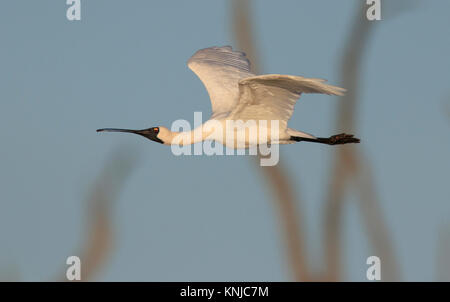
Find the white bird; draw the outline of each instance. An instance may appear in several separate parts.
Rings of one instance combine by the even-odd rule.
[[[325,80],[298,76],[276,74],[256,75],[250,72],[250,63],[243,52],[233,51],[229,45],[222,47],[214,47],[198,50],[187,62],[188,67],[200,78],[207,90],[211,101],[212,109],[212,115],[208,121],[191,131],[179,132],[173,132],[167,128],[162,126],[139,130],[108,128],[98,129],[97,132],[125,132],[137,134],[159,143],[168,145],[175,144],[191,144],[207,140],[217,141],[228,147],[235,148],[242,146],[247,147],[264,143],[273,144],[287,144],[304,141],[331,145],[353,143],[360,143],[359,139],[344,133],[325,138],[319,137],[287,127],[287,123],[293,113],[295,104],[302,93],[321,93],[331,95],[343,95],[346,89],[326,84]],[[258,133],[256,138],[249,135],[252,129],[244,129],[244,127],[237,127],[232,134],[226,126],[227,121],[278,121],[278,130],[275,134],[270,131],[271,127],[261,128],[260,123],[255,123]],[[264,138],[259,134],[266,130]]]

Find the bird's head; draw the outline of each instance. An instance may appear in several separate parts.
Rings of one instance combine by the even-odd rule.
[[[98,129],[97,132],[121,132],[138,134],[151,140],[159,143],[164,144],[164,142],[162,138],[167,128],[163,127],[151,127],[151,128],[140,130],[125,129],[109,128]]]

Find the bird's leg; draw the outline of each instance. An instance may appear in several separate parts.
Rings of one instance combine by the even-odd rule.
[[[356,138],[352,135],[342,133],[340,134],[335,135],[328,137],[330,138],[310,138],[298,137],[292,136],[291,139],[298,142],[303,141],[333,145],[345,144],[352,143],[360,143],[360,139]]]

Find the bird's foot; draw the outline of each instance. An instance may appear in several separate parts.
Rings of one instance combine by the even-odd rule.
[[[343,144],[352,143],[360,143],[360,139],[354,137],[354,135],[344,134],[346,133],[342,133],[340,134],[334,135],[328,138],[328,144],[333,145]]]

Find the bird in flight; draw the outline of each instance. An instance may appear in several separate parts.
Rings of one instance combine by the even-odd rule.
[[[212,47],[199,50],[188,60],[187,65],[199,78],[203,83],[208,92],[212,107],[212,117],[200,126],[190,131],[174,132],[165,127],[161,126],[140,130],[109,128],[98,129],[97,132],[123,132],[137,134],[159,143],[168,145],[177,144],[192,144],[208,140],[214,140],[230,148],[247,147],[264,143],[273,144],[289,144],[302,141],[333,145],[352,143],[360,143],[359,139],[351,135],[343,133],[327,137],[317,137],[307,133],[288,128],[287,123],[293,113],[295,104],[303,93],[319,93],[331,95],[343,95],[346,89],[326,84],[324,79],[308,78],[296,76],[276,74],[256,75],[250,72],[250,63],[243,52],[235,51],[229,46],[222,47]],[[272,127],[267,124],[255,123],[251,126],[247,123],[242,123],[231,130],[225,124],[231,121],[277,121],[277,127]],[[256,137],[251,137],[252,130],[248,127],[257,127]],[[266,130],[264,138],[259,134]]]

